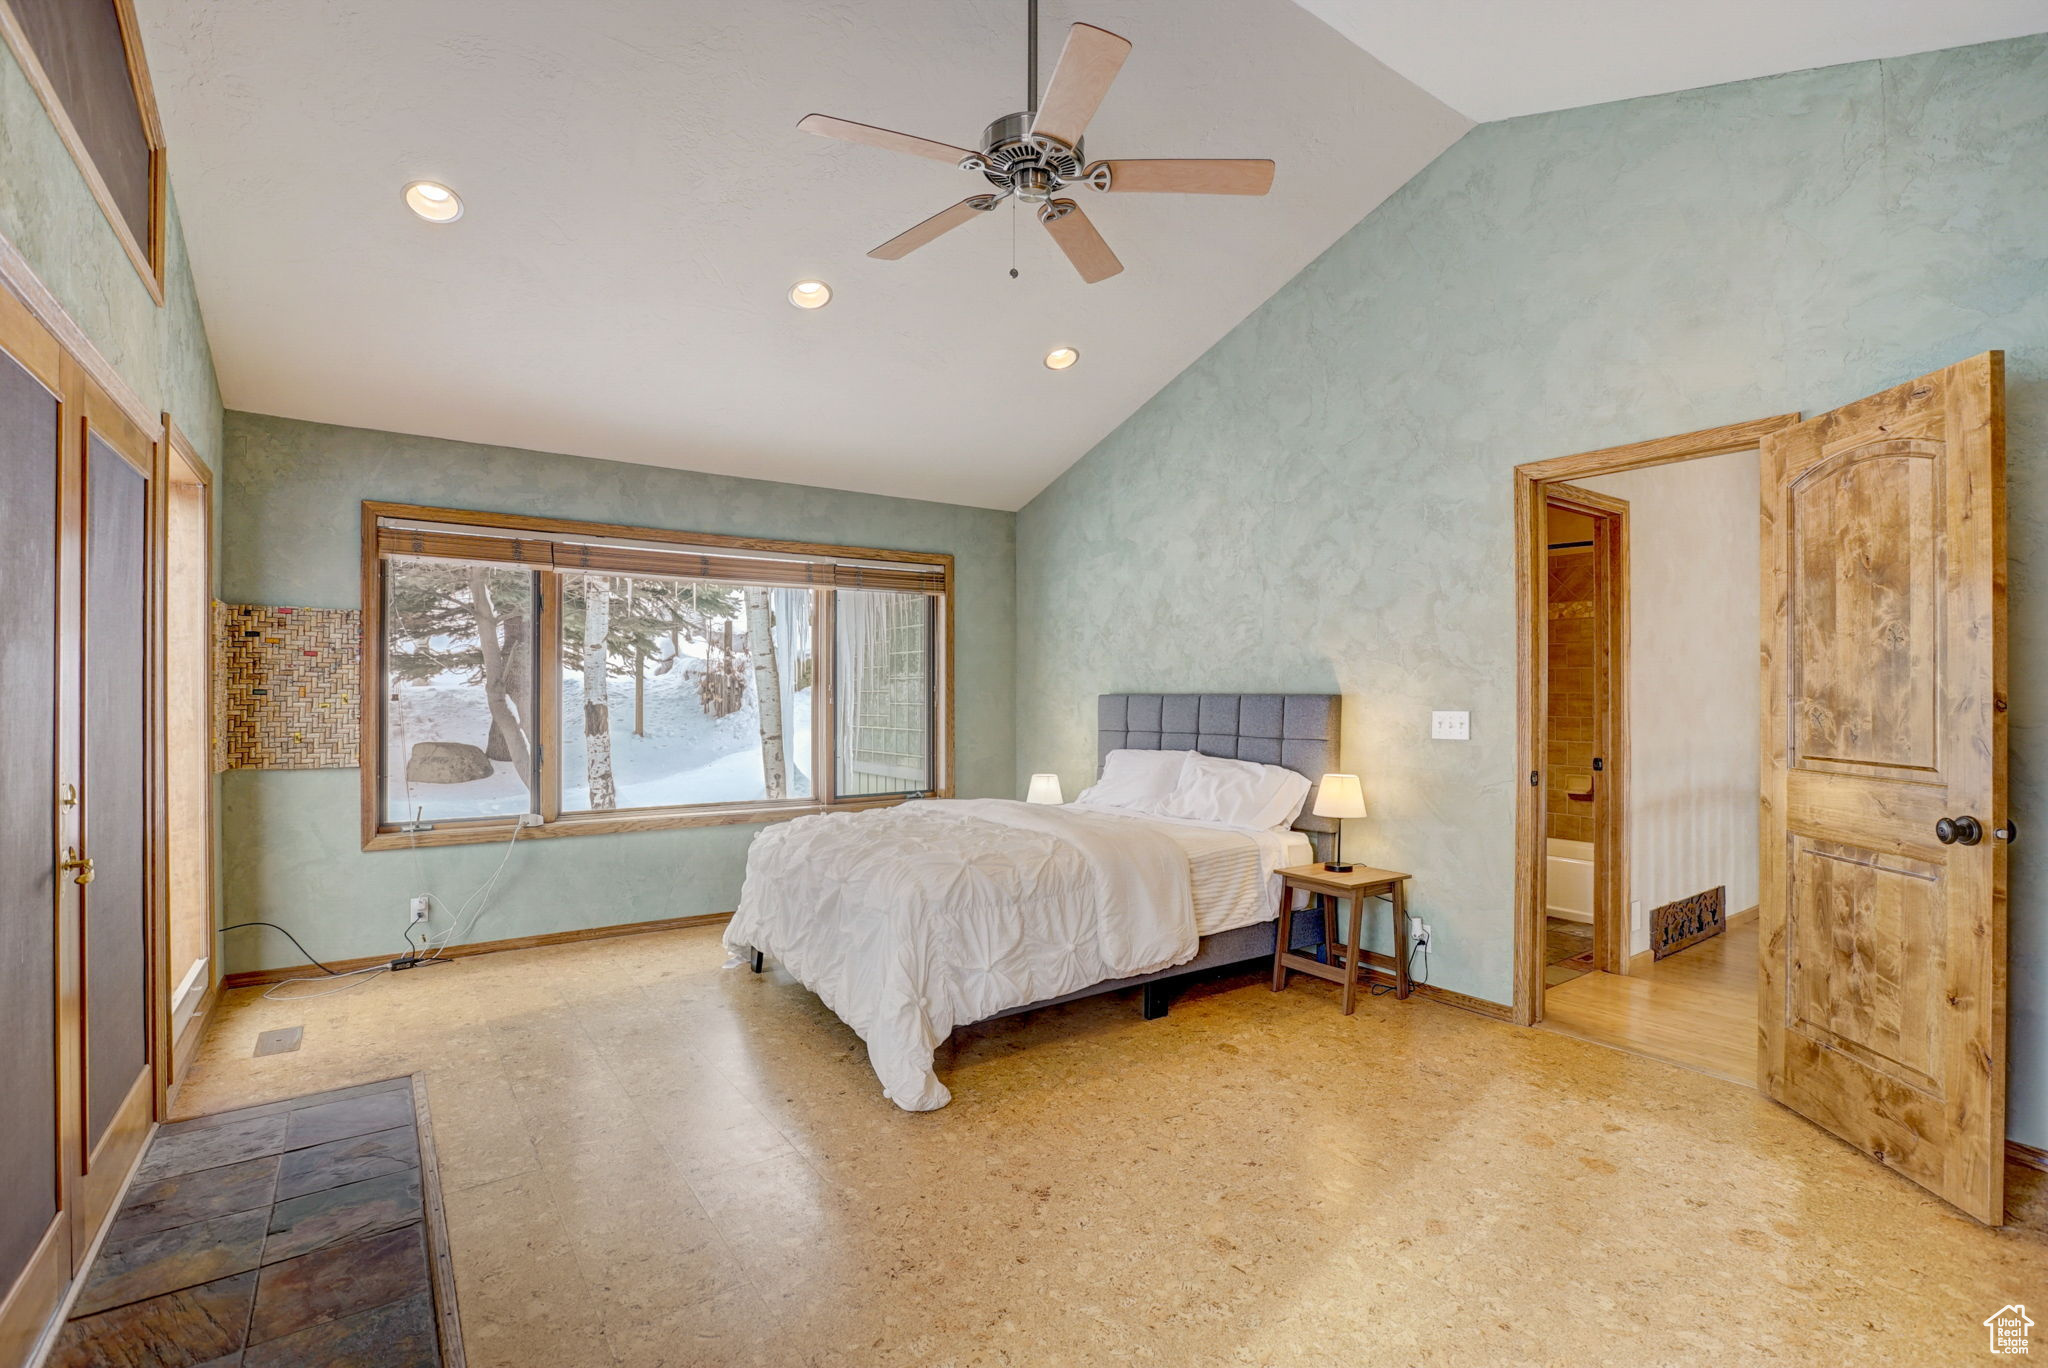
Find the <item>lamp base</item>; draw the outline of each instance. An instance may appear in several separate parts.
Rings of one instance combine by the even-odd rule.
[[[1322,868],[1328,872],[1352,872],[1356,866],[1350,863],[1324,862]]]

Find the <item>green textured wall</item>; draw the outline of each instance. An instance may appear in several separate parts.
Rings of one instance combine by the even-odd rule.
[[[963,796],[1009,795],[1013,777],[1014,515],[1001,512],[348,428],[229,412],[221,594],[229,602],[324,607],[359,605],[359,504],[373,500],[596,520],[708,533],[762,536],[951,553],[956,557],[957,785]],[[223,781],[225,921],[270,920],[289,926],[315,956],[347,958],[401,950],[408,897],[428,890],[452,907],[486,879],[504,852],[496,846],[364,854],[360,848],[358,771],[231,771]],[[505,886],[474,936],[490,939],[729,910],[735,905],[753,825],[537,841],[514,851]],[[298,962],[290,946],[272,932],[232,932],[226,958],[229,972]]]
[[[13,244],[78,325],[154,411],[169,411],[204,459],[219,468],[222,407],[174,200],[168,206],[164,307],[155,304],[10,50],[0,43],[0,234]]]
[[[1413,906],[1435,929],[1434,982],[1499,1002],[1511,998],[1515,667],[1509,470],[1518,463],[1796,409],[1817,412],[1993,347],[2009,360],[2014,808],[2024,832],[2048,823],[2048,655],[2040,567],[2048,551],[2048,36],[1493,123],[1475,129],[1287,285],[1024,510],[1018,521],[1018,770],[1059,769],[1071,793],[1093,768],[1092,696],[1118,690],[1342,690],[1347,762],[1363,775],[1372,817],[1353,825],[1349,853],[1414,873]],[[2048,1146],[2048,881],[2024,844],[2012,864],[2012,1134]],[[1471,709],[1471,742],[1430,741],[1431,708]]]

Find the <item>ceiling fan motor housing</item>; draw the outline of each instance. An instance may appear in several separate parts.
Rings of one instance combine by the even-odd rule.
[[[1045,203],[1066,183],[1080,180],[1086,164],[1081,140],[1070,146],[1053,139],[1033,136],[1030,130],[1034,115],[1030,110],[1000,117],[985,128],[980,155],[964,163],[968,169],[981,171],[989,182],[1027,203]]]

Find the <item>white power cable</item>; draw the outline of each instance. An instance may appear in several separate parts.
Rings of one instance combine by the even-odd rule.
[[[364,968],[336,973],[332,978],[348,978],[362,976],[357,982],[317,992],[287,994],[281,998],[277,996],[279,990],[293,983],[307,982],[307,979],[288,979],[275,984],[262,995],[264,1000],[295,1001],[334,995],[360,986],[378,974],[390,972],[389,964],[380,964]]]

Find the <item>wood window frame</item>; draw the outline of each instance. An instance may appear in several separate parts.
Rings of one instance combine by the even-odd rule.
[[[163,281],[165,256],[167,177],[164,135],[132,0],[112,0],[120,27],[127,66],[149,156],[148,242],[137,241],[75,123],[64,107],[53,83],[8,1],[0,0],[0,34],[36,93],[116,237],[158,307],[166,305]]]
[[[528,532],[544,537],[597,538],[708,550],[937,567],[933,704],[933,787],[920,793],[835,800],[836,688],[829,707],[813,707],[813,797],[684,807],[637,808],[606,812],[562,812],[561,776],[553,758],[561,754],[561,577],[574,569],[537,562],[539,592],[538,735],[543,755],[534,801],[543,823],[523,829],[522,840],[764,823],[827,811],[852,811],[896,805],[913,797],[951,797],[954,791],[954,557],[946,554],[690,532],[588,521],[367,501],[361,505],[361,593],[362,639],[359,680],[360,720],[361,845],[365,852],[504,842],[516,830],[518,818],[492,817],[437,822],[432,830],[408,832],[385,818],[386,688],[384,676],[383,565],[379,536],[381,519],[476,529],[475,536]],[[835,622],[833,584],[818,584],[812,623],[814,679],[832,680]]]

